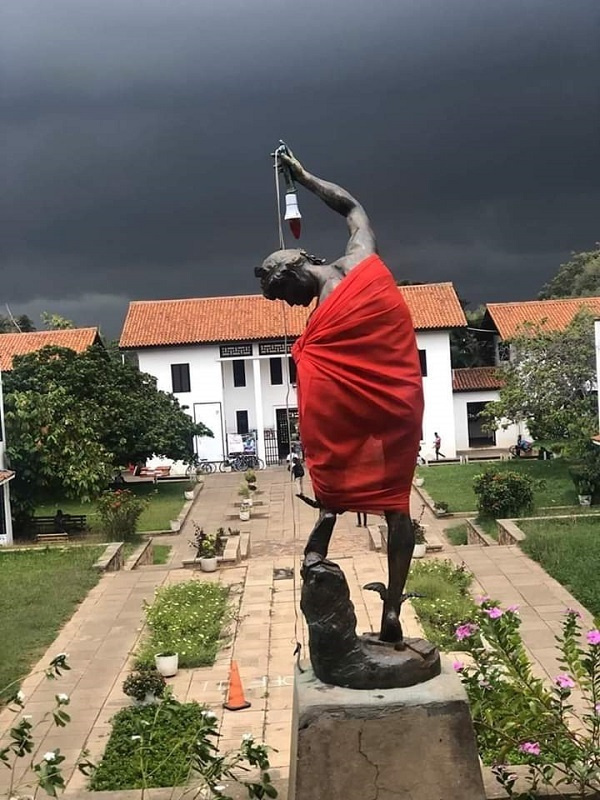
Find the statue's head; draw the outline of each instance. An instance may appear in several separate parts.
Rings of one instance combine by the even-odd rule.
[[[288,249],[277,251],[268,256],[260,267],[255,268],[255,276],[260,279],[263,295],[270,300],[281,299],[292,306],[296,305],[307,306],[320,294],[320,283],[311,267],[324,262],[309,255],[304,251],[299,249]]]

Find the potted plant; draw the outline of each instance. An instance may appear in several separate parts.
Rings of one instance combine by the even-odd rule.
[[[238,491],[238,495],[242,498],[242,502],[246,501],[249,507],[252,507],[252,501],[250,498],[250,488],[246,485],[242,484]]]
[[[256,475],[253,469],[249,469],[245,472],[244,476],[250,490],[251,491],[256,491]]]
[[[434,504],[434,511],[436,516],[440,517],[444,516],[448,513],[449,509],[449,504],[444,501],[436,501]]]
[[[201,570],[207,572],[212,572],[216,571],[217,567],[216,541],[215,537],[209,535],[204,537],[200,545],[199,553]]]
[[[241,505],[240,503],[239,517],[241,521],[248,521],[250,518],[250,504],[248,500],[242,500]]]
[[[170,528],[172,532],[177,532],[180,530],[181,524],[180,519],[175,519],[177,520],[170,520]]]
[[[184,498],[189,501],[194,499],[194,490],[195,482],[190,480],[189,484],[188,484],[186,489],[184,491]]]
[[[415,486],[418,487],[422,487],[424,483],[424,478],[423,478],[419,476],[415,476],[414,481]]]
[[[582,506],[591,506],[592,497],[594,490],[594,486],[591,481],[584,479],[580,479],[577,484],[578,496],[579,504]]]
[[[162,697],[166,684],[164,677],[158,672],[154,670],[146,669],[132,672],[128,675],[123,684],[123,692],[128,696],[132,698],[140,705],[146,705],[155,703],[157,698]]]
[[[157,671],[164,677],[172,677],[176,675],[178,670],[178,654],[173,651],[166,650],[155,655],[155,663]]]
[[[424,527],[419,520],[413,519],[412,522],[415,539],[415,545],[413,553],[413,558],[423,558],[426,553],[426,544],[425,531]]]

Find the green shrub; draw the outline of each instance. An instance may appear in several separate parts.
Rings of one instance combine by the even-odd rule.
[[[139,497],[129,490],[118,490],[101,493],[97,501],[97,509],[104,535],[110,541],[125,541],[134,537],[139,518],[148,505],[148,500]]]
[[[466,523],[462,523],[445,529],[446,536],[452,545],[456,546],[465,545],[468,543],[468,527]]]
[[[157,591],[153,605],[146,607],[146,615],[149,634],[143,642],[136,659],[136,666],[141,667],[153,666],[155,654],[169,651],[179,653],[179,667],[188,667],[204,666],[213,664],[217,653],[222,626],[227,614],[227,604],[228,590],[219,584],[192,580],[162,588]]]
[[[473,482],[473,489],[478,498],[478,510],[481,515],[496,518],[512,517],[519,516],[533,508],[533,492],[535,481],[527,475],[516,471],[495,471],[489,470],[474,477]]]

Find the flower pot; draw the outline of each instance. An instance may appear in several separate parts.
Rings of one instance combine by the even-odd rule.
[[[414,479],[414,483],[416,487],[422,487],[424,483],[424,479],[419,477],[418,477]]]
[[[579,504],[582,506],[591,506],[592,496],[590,495],[578,495]]]
[[[240,521],[248,521],[250,518],[250,510],[247,506],[246,508],[240,508],[239,517]]]
[[[435,508],[435,513],[437,517],[443,517],[447,515],[448,513],[448,511],[446,510],[442,510]]]
[[[178,668],[178,654],[172,655],[155,654],[155,663],[157,671],[164,677],[171,677],[177,674]]]
[[[181,524],[179,520],[170,520],[170,528],[172,532],[177,532],[180,530]]]
[[[193,500],[194,498],[194,494],[193,490],[189,490],[184,491],[184,496],[186,500]]]
[[[416,544],[415,545],[413,553],[413,558],[423,558],[426,554],[426,543]]]
[[[213,572],[217,570],[217,566],[218,562],[216,555],[215,557],[200,557],[200,567],[202,571],[207,572]]]

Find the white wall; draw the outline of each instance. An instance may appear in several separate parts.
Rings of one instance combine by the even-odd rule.
[[[427,366],[427,376],[423,378],[425,405],[423,424],[423,445],[421,455],[428,457],[433,454],[434,433],[438,433],[442,441],[442,451],[446,457],[456,457],[455,434],[455,423],[453,407],[452,377],[449,334],[448,330],[416,333],[419,350],[426,350]]]
[[[491,402],[499,399],[499,390],[486,390],[484,391],[462,392],[455,393],[453,399],[456,435],[456,447],[460,450],[465,450],[469,448],[467,403]],[[496,447],[506,449],[515,444],[519,433],[526,437],[528,436],[527,426],[510,424],[505,431],[501,426],[496,431]]]
[[[257,424],[255,408],[255,395],[252,359],[245,359],[245,367],[246,387],[236,387],[233,383],[233,362],[227,361],[222,362],[224,393],[225,417],[225,427],[227,433],[237,433],[237,427],[236,410],[248,410],[248,417],[249,429],[256,429]]]
[[[282,365],[283,385],[271,385],[270,380],[270,370],[269,359],[261,361],[261,373],[263,400],[263,411],[265,428],[276,428],[276,408],[286,408],[286,399],[288,380],[290,379],[288,367],[288,358],[282,356],[283,363]],[[297,407],[297,397],[295,388],[291,386],[291,380],[288,399],[288,407],[292,409]]]

